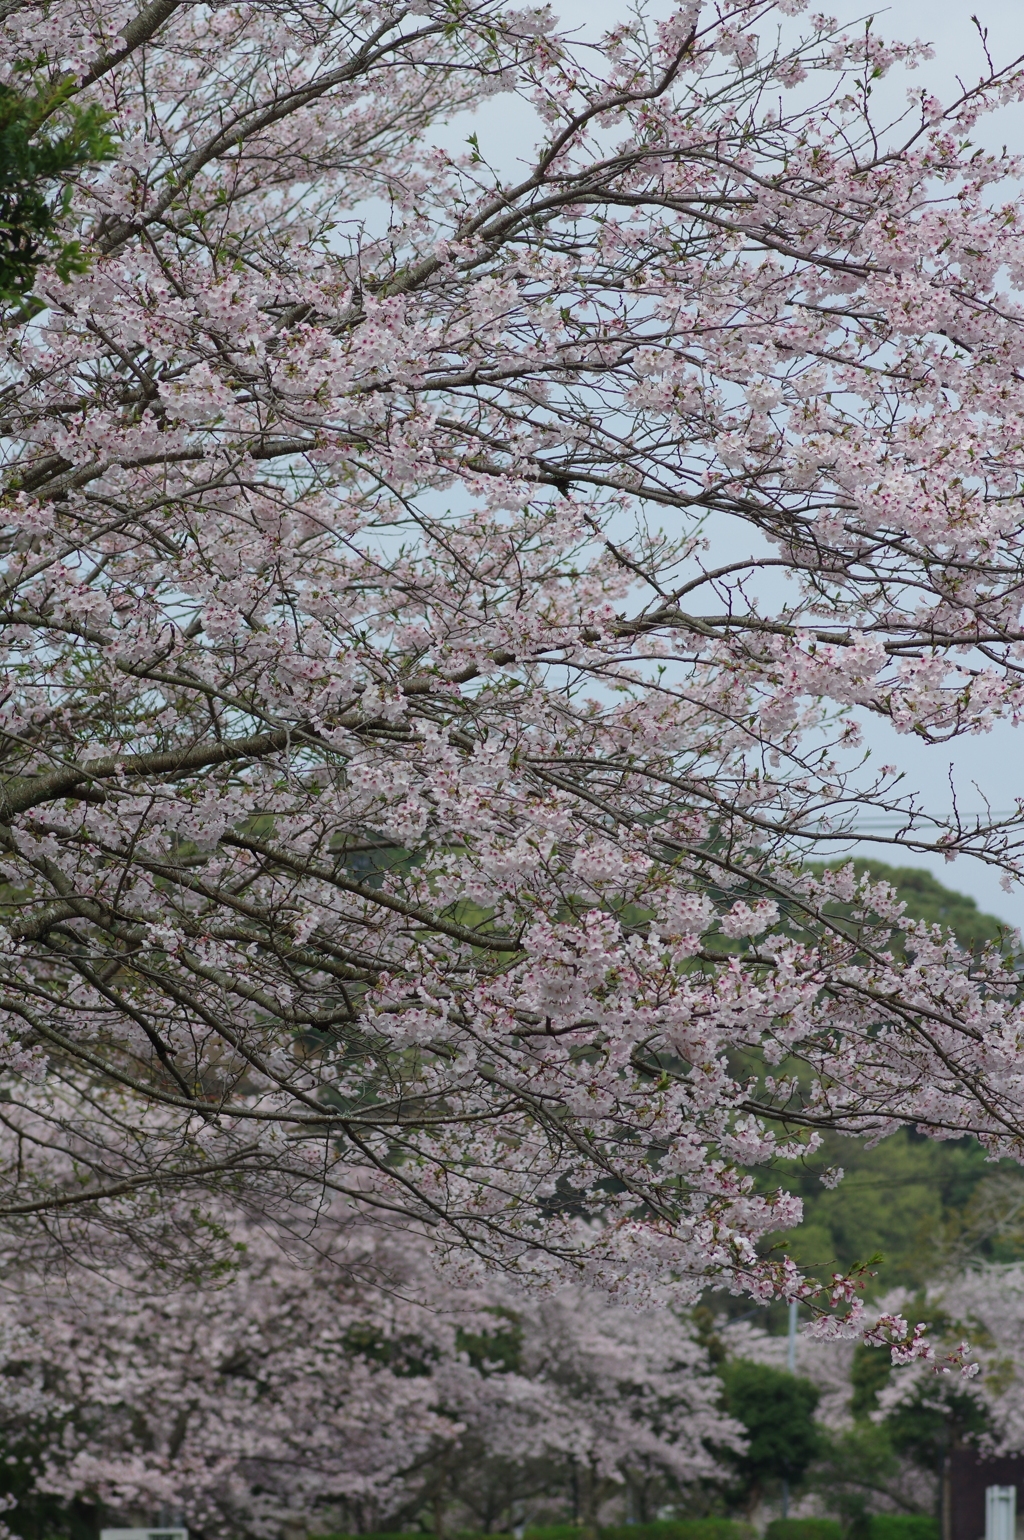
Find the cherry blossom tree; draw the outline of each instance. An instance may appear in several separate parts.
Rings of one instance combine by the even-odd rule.
[[[871,120],[871,82],[928,54],[800,12],[800,0],[687,3],[625,20],[595,45],[561,34],[549,11],[486,0],[279,0],[256,4],[4,0],[3,78],[44,77],[80,108],[105,112],[115,157],[74,173],[59,238],[80,240],[88,271],[38,270],[34,307],[11,310],[3,328],[3,948],[0,975],[5,1091],[0,1216],[26,1256],[101,1245],[111,1233],[166,1260],[221,1194],[268,1216],[319,1196],[427,1227],[463,1282],[494,1266],[545,1285],[568,1279],[640,1300],[692,1300],[708,1280],[761,1297],[812,1290],[757,1242],[798,1220],[798,1205],[750,1170],[814,1146],[820,1128],[880,1136],[903,1123],[1018,1156],[1024,1125],[1017,977],[997,955],[972,960],[937,930],[900,924],[894,895],[843,870],[809,874],[804,857],[841,852],[864,807],[898,814],[900,850],[977,856],[1013,879],[1020,872],[1022,818],[939,820],[857,762],[857,710],[935,744],[1018,714],[1022,687],[1020,163],[970,144],[978,116],[1024,94],[1021,65],[994,66],[947,104],[916,85],[899,123]],[[499,92],[536,126],[512,173],[442,147],[441,125]]]
[[[722,1385],[694,1336],[693,1322],[666,1311],[627,1311],[601,1293],[569,1287],[541,1297],[505,1292],[502,1308],[512,1328],[514,1374],[487,1374],[484,1386],[474,1383],[472,1404],[445,1401],[464,1425],[456,1461],[449,1462],[452,1491],[480,1526],[490,1528],[517,1502],[520,1513],[531,1500],[559,1506],[592,1530],[610,1505],[624,1515],[654,1517],[659,1501],[690,1498],[694,1484],[727,1485],[732,1473],[730,1460],[745,1444],[744,1428],[721,1410]],[[478,1359],[486,1369],[489,1340],[485,1334]]]
[[[1017,1365],[1020,1354],[1021,1323],[1024,1318],[1024,1265],[1017,1263],[999,1265],[974,1263],[936,1281],[926,1292],[926,1306],[949,1336],[964,1336],[971,1342],[971,1385],[965,1389],[956,1379],[949,1385],[943,1378],[921,1373],[920,1365],[911,1365],[892,1376],[879,1395],[880,1414],[892,1416],[910,1407],[934,1410],[938,1416],[951,1414],[950,1393],[972,1396],[971,1432],[975,1443],[993,1452],[1017,1454],[1024,1448],[1024,1404]],[[885,1303],[899,1307],[898,1295]]]
[[[710,1453],[740,1448],[742,1430],[718,1408],[721,1386],[687,1325],[670,1314],[625,1312],[601,1294],[576,1289],[537,1299],[490,1288],[458,1294],[440,1284],[422,1239],[326,1221],[312,1246],[296,1243],[286,1256],[277,1239],[234,1220],[228,1227],[245,1258],[218,1291],[205,1280],[161,1292],[126,1271],[113,1278],[74,1268],[60,1284],[24,1277],[1,1306],[0,1424],[7,1449],[29,1446],[36,1476],[20,1505],[23,1511],[47,1495],[94,1505],[123,1520],[176,1511],[201,1535],[277,1536],[282,1528],[360,1530],[401,1523],[428,1509],[442,1535],[448,1511],[473,1514],[473,1500],[499,1497],[498,1519],[520,1495],[530,1496],[530,1473],[541,1467],[551,1495],[568,1494],[570,1461],[578,1467],[586,1507],[623,1488],[631,1473],[662,1471],[680,1488],[728,1474]]]
[[[458,1429],[438,1411],[427,1364],[453,1359],[455,1327],[417,1296],[415,1252],[388,1244],[381,1234],[321,1233],[315,1254],[299,1245],[290,1257],[261,1233],[231,1224],[232,1239],[245,1247],[244,1261],[218,1290],[207,1281],[155,1293],[152,1282],[126,1271],[103,1277],[77,1268],[60,1281],[23,1275],[3,1299],[4,1360],[0,1391],[4,1444],[36,1471],[10,1521],[17,1532],[32,1505],[47,1494],[151,1521],[160,1509],[179,1512],[200,1533],[277,1534],[282,1524],[346,1505],[368,1516],[404,1492],[402,1473]],[[462,1321],[475,1321],[475,1302],[466,1301]],[[339,1248],[344,1248],[346,1268],[337,1267]]]

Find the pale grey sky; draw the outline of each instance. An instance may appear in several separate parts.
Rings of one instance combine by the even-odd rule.
[[[928,41],[935,46],[935,58],[913,73],[891,77],[876,89],[876,103],[895,116],[905,103],[907,88],[925,86],[942,100],[957,94],[957,76],[973,85],[984,67],[984,55],[970,15],[975,11],[989,34],[989,48],[997,65],[1024,54],[1024,0],[979,0],[961,5],[954,0],[897,0],[876,8],[842,0],[811,0],[813,10],[823,10],[845,23],[873,14],[883,37]],[[864,724],[874,764],[895,763],[906,773],[906,786],[919,790],[926,806],[937,812],[949,809],[951,768],[961,808],[971,813],[987,804],[998,811],[1012,808],[1016,796],[1024,793],[1024,730],[1002,725],[990,733],[942,747],[928,747],[874,722]],[[464,116],[454,121],[438,136],[452,148],[462,148],[467,133],[476,128],[485,158],[508,175],[519,158],[528,158],[535,135],[529,112],[502,96],[489,101],[470,123]],[[1004,893],[996,875],[979,863],[962,859],[950,865],[939,859],[897,857],[897,864],[928,866],[940,880],[975,897],[982,907],[1024,930],[1024,889]],[[594,39],[623,16],[627,0],[551,0],[556,14],[585,37]],[[1004,144],[1024,153],[1024,105],[1001,111],[978,126],[977,140],[995,149]],[[886,849],[871,851],[885,860]],[[659,10],[668,0],[653,0]]]
[[[916,72],[906,83],[927,84],[943,100],[955,92],[958,73],[969,85],[977,79],[984,60],[971,16],[974,12],[989,33],[988,46],[997,65],[1024,54],[1024,0],[981,0],[975,5],[948,0],[895,0],[887,7],[859,12],[876,16],[883,35],[932,42],[936,57]],[[949,769],[951,762],[961,807],[979,809],[983,795],[994,809],[1008,809],[1024,791],[1024,726],[1017,729],[1003,724],[988,734],[961,740],[947,747],[928,747],[872,722],[865,733],[876,761],[896,763],[935,810],[949,808]],[[906,861],[927,866],[942,881],[974,896],[982,907],[1024,930],[1024,891],[1017,887],[1010,895],[1002,891],[997,877],[976,862],[962,860],[950,865],[939,859]],[[978,139],[994,148],[1004,144],[1018,152],[1024,152],[1024,106],[1008,109],[979,124]],[[820,6],[843,19],[847,13],[839,0]]]

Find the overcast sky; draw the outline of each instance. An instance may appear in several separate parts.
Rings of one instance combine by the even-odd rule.
[[[935,58],[912,74],[901,72],[875,88],[879,118],[898,115],[905,104],[907,87],[925,87],[942,100],[958,95],[957,77],[973,85],[984,69],[984,55],[971,16],[974,10],[989,34],[989,48],[997,66],[1024,54],[1024,0],[978,0],[976,5],[949,0],[894,0],[890,6],[859,8],[855,0],[811,0],[811,8],[835,15],[844,24],[872,14],[883,37],[927,41],[935,47]],[[1024,791],[1024,730],[1004,725],[989,734],[931,748],[873,722],[865,725],[874,764],[895,763],[906,773],[905,786],[919,790],[927,808],[941,813],[949,809],[951,774],[962,810],[973,813],[987,805],[998,811],[1009,810]],[[463,149],[466,134],[476,128],[484,158],[506,175],[513,174],[516,161],[528,160],[536,135],[528,110],[504,96],[487,102],[471,123],[461,115],[438,134],[453,149]],[[897,856],[896,863],[926,865],[942,881],[974,896],[983,908],[1024,930],[1024,890],[1003,893],[997,875],[979,863],[962,859],[950,865],[940,860]],[[624,15],[629,0],[551,0],[556,14],[584,38],[595,39]],[[1024,151],[1024,110],[1024,106],[1004,110],[980,124],[975,138],[996,150],[1004,143],[1017,152]],[[656,10],[667,9],[672,0],[650,0]],[[869,852],[888,859],[889,851],[877,848]]]
[[[943,100],[955,92],[958,73],[969,85],[977,79],[983,60],[977,33],[971,22],[972,11],[989,33],[989,48],[997,65],[1024,55],[1024,0],[981,0],[975,5],[948,0],[894,0],[890,7],[860,14],[874,14],[883,36],[920,39],[934,44],[936,58],[909,78],[917,85],[926,83]],[[950,763],[962,808],[973,810],[983,806],[983,796],[995,810],[1009,809],[1024,791],[1024,729],[1004,725],[989,733],[946,747],[929,747],[872,723],[866,732],[877,762],[896,762],[935,810],[948,809]],[[904,863],[925,864],[945,883],[973,895],[984,908],[1024,930],[1024,890],[1003,893],[997,876],[975,862],[961,860],[949,866],[939,860]],[[1004,143],[1017,152],[1024,152],[1024,106],[1009,109],[980,124],[977,137],[995,148]],[[847,13],[840,0],[831,0],[820,7],[844,20]]]
[[[935,45],[935,58],[911,74],[896,72],[874,89],[879,122],[903,111],[907,89],[927,87],[942,100],[958,95],[958,78],[972,86],[984,70],[984,56],[971,12],[989,32],[989,48],[997,66],[1024,55],[1024,0],[964,0],[893,0],[893,5],[861,8],[855,0],[810,0],[810,4],[848,24],[872,14],[884,39],[921,40]],[[976,812],[986,805],[1000,811],[1014,807],[1016,796],[1024,795],[1024,729],[1002,725],[988,734],[932,748],[872,721],[864,734],[875,764],[895,764],[905,772],[905,786],[920,791],[926,806],[937,813],[950,809],[950,775],[963,812]],[[506,176],[512,176],[536,141],[537,124],[526,105],[498,95],[469,120],[461,114],[436,136],[451,149],[463,149],[467,135],[476,128],[484,158]],[[1024,931],[1024,889],[1003,893],[997,875],[979,862],[960,859],[952,864],[875,848],[871,853],[903,865],[927,865],[940,880],[976,898],[982,907]],[[632,7],[629,0],[552,0],[554,12],[583,39],[596,40]],[[992,149],[1005,145],[1024,153],[1024,106],[1014,106],[979,123],[975,138]],[[647,0],[656,12],[669,7],[672,0]]]

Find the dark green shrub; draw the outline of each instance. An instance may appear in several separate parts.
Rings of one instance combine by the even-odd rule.
[[[524,1540],[579,1540],[581,1529],[580,1524],[565,1523],[556,1525],[544,1526],[527,1526]]]
[[[598,1530],[599,1540],[755,1540],[755,1533],[751,1525],[727,1519],[706,1518],[689,1520],[678,1520],[605,1527]],[[566,1523],[552,1526],[527,1527],[524,1540],[580,1540],[582,1529],[581,1524]],[[308,1540],[419,1540],[419,1532],[389,1533],[380,1532],[356,1536],[325,1534],[310,1536]],[[513,1536],[502,1534],[479,1534],[472,1532],[460,1532],[453,1540],[513,1540]],[[908,1535],[905,1540],[918,1540],[916,1535]],[[904,1536],[894,1536],[891,1540],[904,1540]],[[833,1540],[830,1534],[819,1539]],[[816,1535],[806,1540],[819,1540]],[[920,1540],[932,1540],[923,1535]]]
[[[754,1540],[754,1531],[750,1525],[724,1518],[703,1518],[703,1519],[659,1521],[645,1524],[636,1523],[629,1525],[604,1527],[599,1530],[600,1540]],[[560,1533],[557,1537],[551,1531],[527,1531],[527,1540],[532,1540],[535,1533],[538,1540],[564,1540]],[[907,1540],[916,1540],[915,1536]]]
[[[820,1393],[811,1382],[768,1365],[737,1358],[726,1363],[721,1370],[727,1411],[745,1426],[749,1437],[746,1450],[734,1458],[737,1468],[749,1487],[777,1479],[798,1483],[821,1450],[821,1430],[814,1417]],[[840,1540],[838,1527],[833,1531],[806,1531],[805,1540]],[[777,1540],[790,1540],[789,1530],[779,1533]],[[786,1521],[778,1523],[816,1523],[820,1521]],[[798,1530],[792,1531],[792,1540],[797,1540]]]
[[[869,1530],[870,1540],[939,1540],[939,1526],[936,1518],[926,1514],[908,1514],[884,1513],[871,1516]]]
[[[310,1535],[307,1540],[412,1540],[412,1532],[380,1532],[378,1533],[370,1533],[357,1537],[340,1534],[332,1534]],[[500,1540],[496,1535],[492,1540]]]
[[[841,1540],[841,1526],[838,1520],[822,1518],[789,1518],[772,1520],[765,1530],[765,1540]]]

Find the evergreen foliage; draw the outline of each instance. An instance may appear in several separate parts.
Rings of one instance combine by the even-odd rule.
[[[111,155],[115,146],[107,127],[108,114],[95,103],[84,108],[67,99],[71,83],[66,82],[53,89],[44,86],[21,92],[9,85],[0,85],[0,298],[8,303],[20,301],[31,289],[37,267],[47,257],[52,259],[62,277],[85,268],[79,241],[60,242],[55,230],[70,198],[72,174]]]
[[[968,1138],[938,1144],[904,1128],[877,1148],[839,1135],[827,1135],[818,1153],[804,1161],[788,1163],[782,1171],[782,1183],[804,1200],[804,1221],[799,1227],[771,1238],[771,1245],[794,1256],[801,1266],[814,1271],[844,1269],[879,1254],[868,1289],[873,1295],[897,1285],[918,1287],[932,1272],[948,1229],[956,1228],[993,1170],[977,1142]],[[833,1166],[844,1167],[845,1177],[833,1191],[821,1185],[821,1172]]]
[[[872,1516],[869,1527],[869,1540],[938,1540],[939,1528],[937,1519],[927,1514],[893,1513],[880,1513]]]
[[[825,1518],[783,1518],[770,1521],[765,1532],[765,1540],[842,1540],[842,1530],[838,1521]]]
[[[750,1525],[736,1520],[718,1517],[669,1520],[599,1527],[597,1540],[754,1540],[755,1531]],[[576,1526],[568,1538],[552,1529],[527,1529],[526,1540],[580,1540],[580,1530]]]
[[[820,1450],[820,1433],[813,1416],[819,1400],[819,1391],[807,1380],[766,1365],[737,1358],[720,1370],[725,1388],[725,1403],[729,1413],[745,1426],[750,1441],[745,1452],[735,1458],[738,1471],[752,1489],[760,1489],[765,1483],[780,1480],[798,1483]]]
[[[738,1520],[716,1517],[693,1519],[667,1520],[627,1525],[599,1526],[596,1531],[597,1540],[755,1540],[755,1532],[750,1525]],[[578,1522],[543,1526],[528,1525],[525,1530],[525,1540],[582,1540],[584,1529]],[[413,1531],[370,1533],[359,1536],[339,1534],[313,1535],[308,1540],[414,1540],[415,1536],[433,1534],[429,1529]],[[451,1540],[512,1540],[511,1536],[503,1532],[458,1531]],[[918,1540],[915,1535],[907,1540]]]

